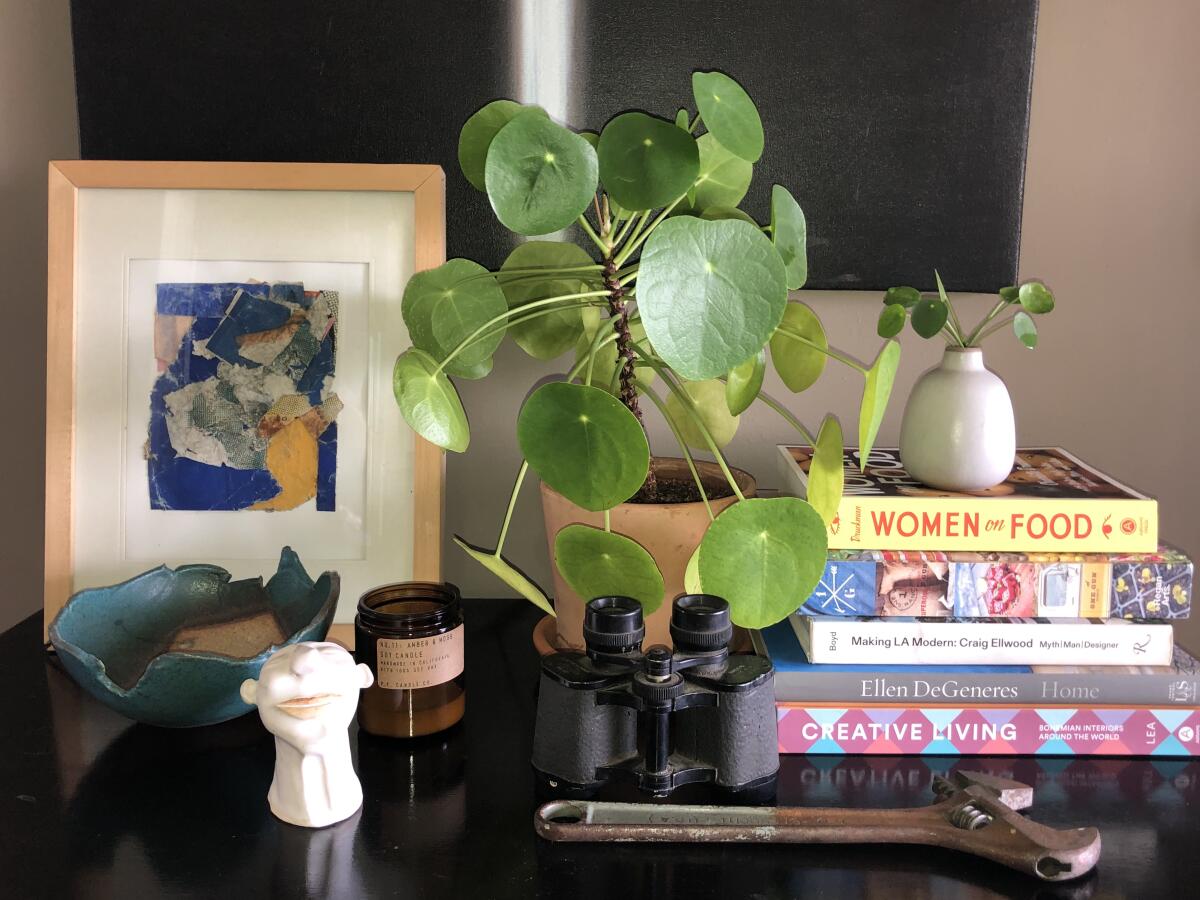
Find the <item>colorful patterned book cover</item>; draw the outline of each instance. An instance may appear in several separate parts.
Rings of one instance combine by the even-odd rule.
[[[1031,448],[1017,451],[1014,469],[1005,482],[985,491],[966,493],[929,488],[906,474],[896,449],[874,449],[862,469],[857,450],[847,450],[844,459],[844,491],[837,515],[827,528],[830,549],[876,550],[1009,551],[1043,553],[1156,553],[1158,533],[1157,502],[1112,479],[1059,448]],[[778,446],[785,490],[803,498],[813,450],[809,446]]]
[[[1157,709],[1153,708],[885,706],[836,707],[779,703],[777,708],[780,753],[819,755],[946,755],[1131,756],[1186,757],[1200,755],[1200,708]]]
[[[1155,554],[1041,554],[910,551],[831,550],[820,582],[798,611],[808,614],[834,616],[951,616],[961,618],[1029,617],[1033,616],[1106,618],[1183,619],[1190,615],[1194,564],[1182,551],[1163,545]]]

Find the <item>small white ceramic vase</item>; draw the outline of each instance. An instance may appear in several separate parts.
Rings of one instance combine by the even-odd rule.
[[[927,485],[945,490],[980,491],[997,485],[1009,475],[1014,464],[1016,446],[1014,414],[1009,392],[1001,379],[985,367],[981,348],[946,347],[941,364],[922,375],[913,388],[903,414],[900,441],[901,461],[910,475]]]

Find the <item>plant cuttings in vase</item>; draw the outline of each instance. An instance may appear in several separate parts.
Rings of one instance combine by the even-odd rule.
[[[1033,316],[1047,314],[1054,309],[1055,301],[1052,292],[1041,281],[1031,280],[1018,285],[1001,288],[997,302],[978,324],[970,331],[965,330],[946,292],[939,274],[935,271],[937,295],[922,295],[917,289],[907,286],[892,287],[886,292],[877,325],[878,336],[888,339],[896,337],[903,329],[906,319],[910,318],[913,331],[923,338],[930,339],[941,333],[950,347],[979,348],[983,339],[1010,325],[1015,335],[1025,347],[1032,349],[1037,346],[1038,332]]]
[[[825,521],[834,515],[842,488],[842,434],[838,420],[828,416],[815,435],[783,405],[760,391],[768,352],[786,387],[797,393],[814,385],[830,357],[865,377],[858,431],[859,446],[869,451],[886,407],[899,357],[899,345],[889,339],[869,368],[830,347],[820,321],[810,308],[787,297],[808,278],[804,212],[784,186],[773,186],[770,223],[762,227],[739,208],[765,143],[759,112],[741,85],[721,72],[696,72],[692,79],[695,114],[681,108],[673,121],[635,110],[617,115],[598,133],[573,131],[551,120],[544,110],[506,100],[490,102],[467,119],[459,138],[459,163],[468,182],[486,193],[501,224],[531,240],[517,247],[496,273],[461,258],[411,278],[401,307],[414,346],[396,360],[393,391],[405,419],[421,436],[450,451],[467,450],[469,425],[451,376],[480,379],[490,372],[494,353],[506,335],[536,359],[550,360],[573,349],[575,361],[563,379],[533,390],[518,414],[517,435],[523,457],[493,551],[475,548],[456,536],[457,545],[537,606],[554,614],[546,595],[501,555],[519,490],[530,467],[549,486],[585,510],[606,512],[604,529],[570,524],[554,538],[558,570],[581,596],[628,595],[650,609],[661,604],[663,577],[642,545],[611,530],[607,511],[635,496],[651,503],[660,498],[643,421],[646,400],[666,419],[707,509],[708,502],[691,449],[711,453],[738,500],[712,521],[689,568],[689,586],[727,598],[736,624],[759,628],[785,618],[818,583],[827,553]],[[758,399],[816,447],[809,498],[744,498],[722,452],[743,413]],[[577,225],[581,244],[536,239]]]

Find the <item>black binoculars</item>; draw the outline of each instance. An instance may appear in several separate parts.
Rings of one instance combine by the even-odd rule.
[[[543,657],[532,762],[542,796],[588,798],[607,782],[625,778],[654,796],[665,796],[681,785],[703,781],[743,802],[758,802],[774,796],[779,765],[772,665],[765,657],[729,653],[733,630],[726,601],[710,594],[683,595],[674,601],[670,629],[675,651],[661,645],[640,649],[645,633],[641,604],[629,597],[601,597],[588,602],[583,627],[586,652],[564,651]]]

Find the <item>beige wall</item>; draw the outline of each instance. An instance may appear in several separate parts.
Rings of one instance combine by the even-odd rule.
[[[1194,343],[1200,331],[1200,252],[1200,186],[1194,170],[1200,154],[1200,123],[1194,96],[1200,77],[1188,43],[1200,30],[1200,6],[1188,0],[1043,0],[1039,24],[1020,274],[1048,279],[1061,305],[1042,325],[1042,348],[1030,353],[1002,334],[989,343],[988,359],[1012,388],[1022,443],[1061,443],[1161,499],[1162,533],[1194,555],[1200,554],[1200,487],[1187,466],[1199,431],[1193,420],[1200,362]],[[44,159],[75,152],[65,3],[0,1],[5,26],[0,34],[0,156],[5,194],[3,267],[25,301],[9,305],[15,355],[0,356],[9,384],[34,384],[28,397],[15,396],[9,433],[30,436],[5,446],[4,472],[40,472],[40,374]],[[517,460],[512,423],[529,386],[547,370],[509,347],[501,353],[491,379],[461,385],[474,430],[470,453],[449,460],[447,531],[484,545],[493,542]],[[1,538],[7,588],[0,600],[0,627],[37,608],[40,558],[40,496],[36,478],[9,478]],[[812,296],[834,343],[863,359],[874,353],[878,297],[841,293]],[[731,447],[732,460],[774,487],[773,444],[789,438],[776,419],[756,409]],[[512,558],[548,587],[548,566],[536,490],[529,484],[507,544]],[[818,387],[789,403],[798,416],[815,424],[827,409],[853,424],[861,378],[832,368]],[[936,348],[908,337],[894,405],[883,425],[881,442],[895,442],[903,398],[918,374],[936,361]],[[447,575],[471,594],[499,594],[497,583],[447,544]],[[663,451],[672,447],[663,428],[652,428],[652,442]],[[1200,647],[1200,616],[1182,630]],[[772,375],[766,389],[778,397],[787,393]],[[982,299],[966,300],[970,310],[980,310]]]
[[[67,0],[0,0],[0,270],[4,344],[0,356],[0,384],[5,385],[1,431],[5,437],[0,454],[0,601],[0,631],[42,606],[42,505],[45,308],[46,160],[53,158],[72,158],[78,156],[72,63]]]

